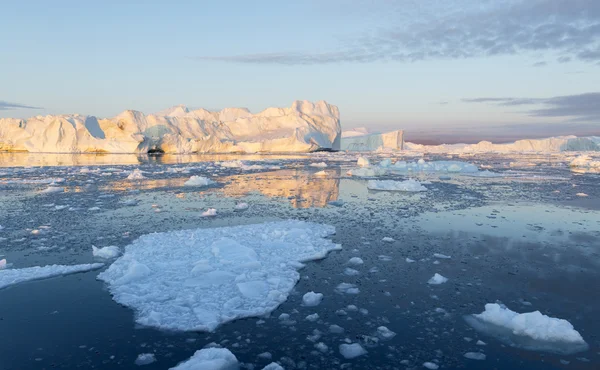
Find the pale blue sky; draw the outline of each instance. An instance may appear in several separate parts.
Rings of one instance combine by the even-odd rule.
[[[427,2],[415,0],[195,1],[19,1],[3,2],[0,18],[0,117],[26,117],[39,114],[77,113],[111,117],[128,108],[150,113],[177,104],[214,109],[237,105],[257,112],[269,106],[288,106],[296,99],[325,100],[340,107],[344,126],[390,127],[409,128],[465,126],[487,127],[499,125],[543,123],[564,124],[574,122],[600,127],[600,93],[600,56],[600,2],[596,0],[440,0]],[[35,110],[15,105],[44,108]],[[491,101],[480,98],[505,98]]]

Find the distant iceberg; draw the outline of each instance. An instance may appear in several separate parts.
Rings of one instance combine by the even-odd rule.
[[[454,144],[428,145],[416,144],[407,142],[404,146],[405,150],[433,153],[545,153],[575,151],[600,151],[600,137],[593,136],[589,137],[562,136],[539,139],[528,139],[518,140],[514,142],[498,144],[487,141],[482,141],[476,144]]]
[[[342,133],[341,146],[341,150],[352,151],[363,151],[386,150],[404,150],[404,130],[399,130],[386,133],[376,133],[370,134],[364,129],[356,129],[351,131],[345,131]]]
[[[74,115],[39,116],[27,119],[0,119],[0,151],[16,151],[42,153],[242,153],[277,152],[310,152],[322,150],[340,150],[341,128],[338,108],[323,101],[313,103],[306,101],[295,101],[290,108],[269,108],[255,115],[244,108],[227,108],[217,112],[200,109],[191,111],[183,106],[177,106],[155,114],[147,115],[141,112],[129,110],[109,119],[100,119],[93,116]]]

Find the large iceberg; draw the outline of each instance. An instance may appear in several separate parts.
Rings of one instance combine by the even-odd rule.
[[[192,331],[212,331],[221,324],[240,318],[265,315],[273,311],[286,299],[300,277],[297,270],[303,266],[303,262],[325,258],[328,252],[342,247],[325,238],[336,232],[332,226],[290,220],[253,225],[177,231],[144,235],[125,248],[123,255],[97,277],[107,283],[113,298],[119,303],[132,308],[136,311],[136,320],[139,324],[171,330]]]
[[[341,150],[352,151],[394,150],[404,150],[404,131],[400,130],[384,133],[377,133],[360,135],[362,130],[355,131],[343,132],[341,142]]]
[[[307,152],[340,149],[341,129],[338,108],[323,101],[313,103],[306,101],[295,101],[290,108],[269,108],[255,115],[243,108],[227,108],[217,112],[200,109],[191,111],[185,107],[179,106],[154,114],[147,115],[141,112],[128,110],[113,118],[105,119],[75,114],[39,116],[27,119],[0,119],[0,151],[15,151],[55,153],[144,153],[153,152],[176,153],[209,153]]]

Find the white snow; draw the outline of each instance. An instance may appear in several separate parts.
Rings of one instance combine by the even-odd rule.
[[[354,343],[350,344],[340,344],[339,347],[339,351],[342,356],[346,359],[351,359],[364,355],[368,353],[359,343]]]
[[[109,246],[101,248],[98,248],[94,246],[92,246],[92,253],[94,257],[104,258],[105,259],[110,259],[115,258],[119,256],[121,252],[120,248],[116,246]]]
[[[139,180],[146,179],[141,170],[137,169],[135,169],[128,175],[127,179],[132,180]]]
[[[187,180],[184,184],[184,186],[195,186],[199,187],[203,186],[207,186],[215,183],[215,182],[208,178],[201,176],[191,176],[189,180]]]
[[[428,280],[428,284],[433,285],[437,285],[445,283],[449,280],[445,277],[437,273],[435,273],[433,277]]]
[[[299,278],[297,270],[303,266],[302,262],[325,258],[328,252],[342,248],[325,238],[336,231],[332,226],[290,220],[284,221],[242,226],[185,230],[144,235],[125,248],[125,253],[97,277],[107,283],[110,291],[116,301],[135,310],[137,323],[144,325],[173,330],[192,330],[212,331],[221,324],[240,318],[264,315],[271,312],[286,300]]]
[[[155,355],[151,353],[143,353],[138,355],[135,361],[135,365],[141,366],[145,365],[148,365],[155,362],[156,360]]]
[[[486,355],[484,353],[478,352],[468,352],[464,354],[464,356],[465,358],[473,360],[484,360],[486,359]]]
[[[223,348],[205,348],[195,352],[194,355],[187,360],[170,369],[171,370],[239,370],[239,362],[233,353],[227,349]]]
[[[92,264],[68,265],[55,265],[39,266],[16,269],[5,269],[0,271],[0,289],[23,282],[44,279],[64,275],[88,271],[97,269],[103,267],[104,263],[94,263]]]
[[[208,208],[207,210],[201,213],[201,217],[213,217],[217,215],[217,210],[213,208]]]
[[[0,119],[0,149],[7,151],[23,151],[43,153],[145,153],[154,150],[170,153],[199,153],[216,152],[220,153],[293,152],[309,152],[321,149],[340,149],[341,129],[338,108],[323,101],[313,103],[306,101],[296,101],[288,108],[268,108],[256,115],[243,108],[226,108],[218,112],[201,109],[191,111],[184,107],[178,107],[154,114],[145,114],[139,111],[127,110],[115,117],[106,119],[75,114],[38,116],[27,119],[6,118]]]
[[[313,322],[318,320],[319,319],[319,315],[317,313],[313,313],[315,314],[308,315],[304,318],[308,321],[309,321]]]
[[[303,297],[303,305],[309,307],[316,306],[320,304],[323,298],[323,294],[321,293],[317,293],[310,291],[312,292],[307,292]]]
[[[537,311],[519,314],[500,304],[491,303],[485,305],[485,311],[480,314],[471,315],[466,317],[467,322],[479,331],[493,336],[508,344],[526,349],[544,351],[566,354],[587,350],[588,346],[578,331],[576,331],[571,323],[563,319],[554,318],[544,315]]]
[[[418,192],[427,191],[427,188],[423,186],[420,182],[413,179],[403,181],[385,180],[369,180],[367,184],[367,188],[371,190],[393,191],[412,192]]]

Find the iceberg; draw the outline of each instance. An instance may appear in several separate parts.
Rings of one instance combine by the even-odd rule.
[[[404,130],[391,131],[393,132],[360,135],[360,131],[346,132],[342,132],[341,144],[340,149],[347,151],[361,151],[388,150],[404,150]]]
[[[43,153],[176,153],[248,153],[271,152],[310,152],[322,150],[340,150],[341,128],[338,108],[325,102],[296,101],[288,108],[269,108],[255,115],[243,108],[227,108],[217,112],[200,109],[191,111],[181,105],[155,114],[147,115],[138,111],[128,110],[112,118],[105,119],[77,114],[38,116],[23,120],[10,118],[0,119],[0,151],[15,151]]]
[[[480,314],[469,315],[465,317],[466,322],[479,331],[497,338],[505,344],[530,350],[550,352],[567,355],[587,350],[589,347],[580,334],[568,320],[555,318],[544,315],[537,311],[519,314],[502,305],[494,303],[485,305],[485,311]]]
[[[425,145],[406,142],[404,146],[404,150],[432,153],[548,153],[578,151],[600,151],[600,137],[594,136],[586,137],[566,136],[538,139],[524,139],[509,143],[493,143],[489,141],[482,141],[476,144],[453,144],[431,145]]]
[[[134,310],[136,314],[136,322],[142,325],[170,330],[185,331],[212,331],[222,324],[236,319],[269,314],[285,301],[300,277],[297,270],[304,266],[303,262],[325,258],[328,252],[342,248],[326,238],[336,232],[332,226],[289,220],[263,224],[176,231],[143,235],[126,247],[124,253],[107,269],[98,275],[98,279],[106,282],[115,301]]]

